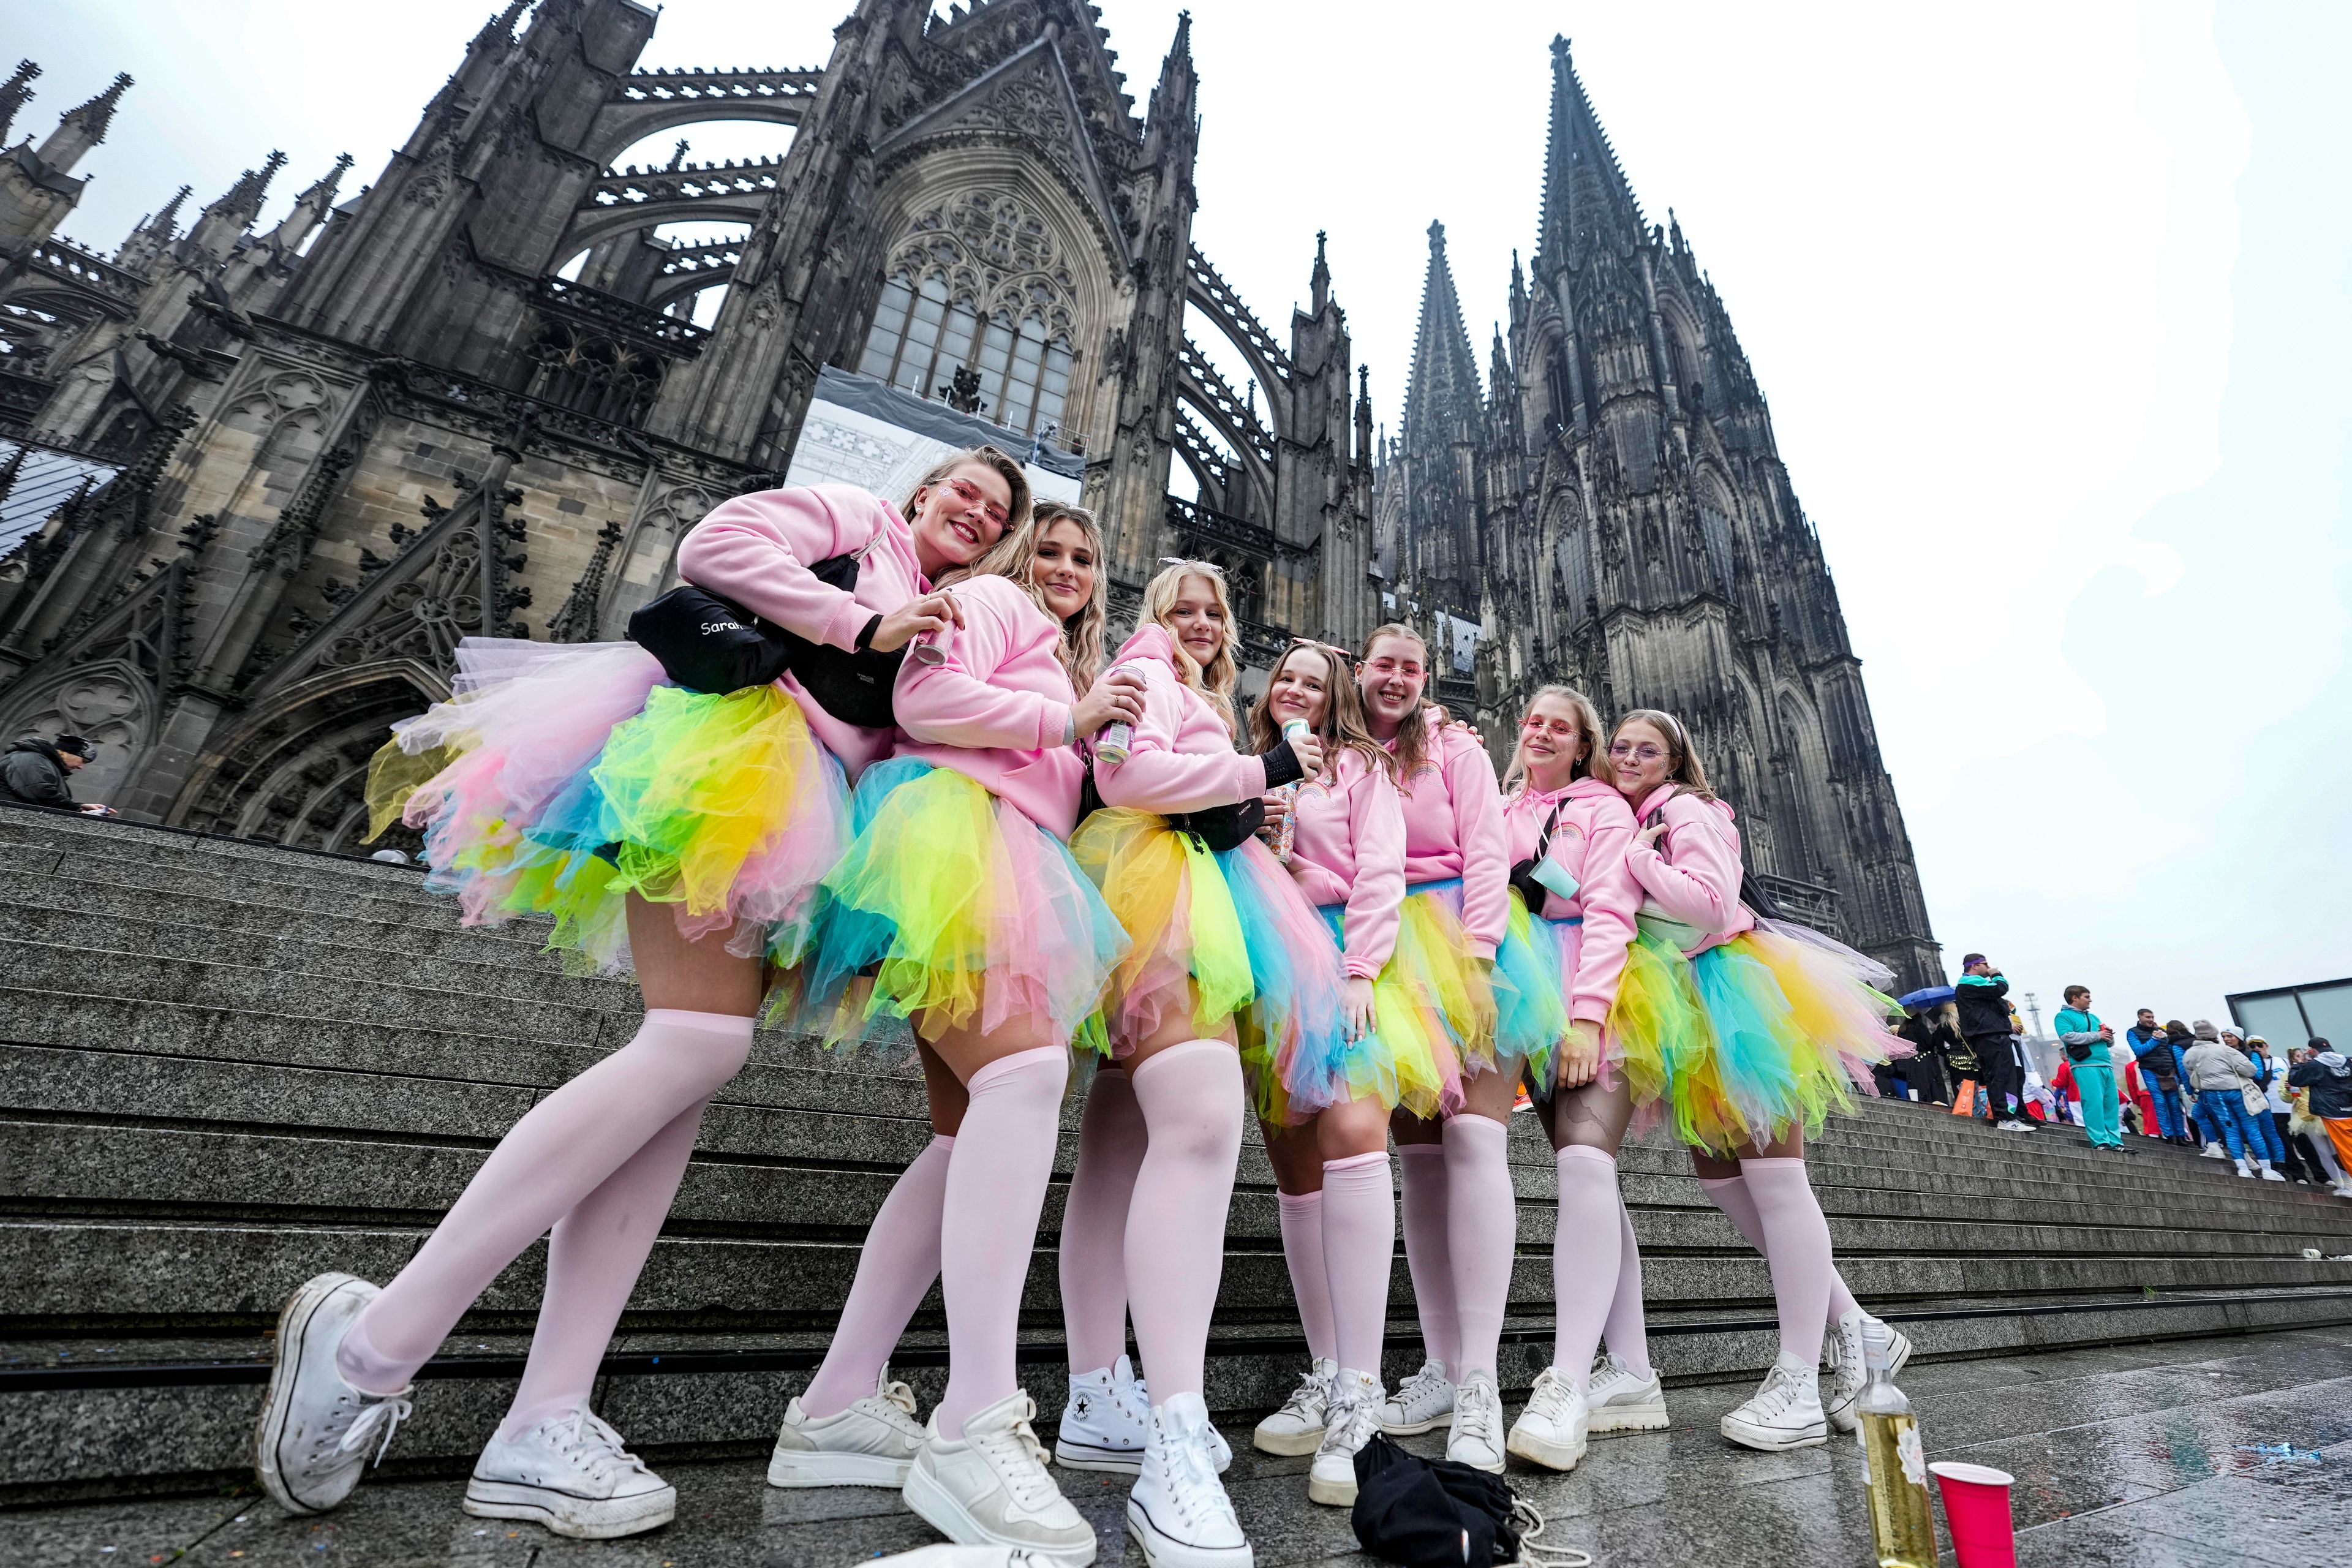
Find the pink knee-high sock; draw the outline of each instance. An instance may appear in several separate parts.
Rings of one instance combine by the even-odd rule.
[[[1127,1228],[1125,1260],[1139,1351],[1154,1404],[1163,1404],[1174,1395],[1205,1394],[1205,1348],[1222,1273],[1227,1218],[1241,1140],[1245,1098],[1236,1048],[1222,1040],[1198,1039],[1168,1047],[1129,1069],[1134,1094],[1148,1129],[1149,1145],[1135,1180]]]
[[[1379,1380],[1395,1245],[1396,1206],[1387,1154],[1382,1151],[1349,1157],[1323,1165],[1321,1252],[1333,1324],[1333,1358],[1343,1369],[1362,1372]]]
[[[1617,1282],[1602,1332],[1610,1350],[1635,1376],[1645,1379],[1653,1374],[1647,1353],[1643,1278],[1638,1245],[1620,1193],[1618,1206],[1621,1251]]]
[[[1323,1192],[1300,1194],[1277,1193],[1280,1228],[1287,1268],[1311,1356],[1318,1361],[1336,1358],[1338,1352],[1333,1299],[1327,1265]]]
[[[1570,1376],[1580,1392],[1586,1387],[1593,1357],[1615,1300],[1624,1251],[1618,1227],[1620,1211],[1615,1159],[1600,1148],[1571,1144],[1556,1152],[1559,1194],[1554,1251],[1556,1320],[1553,1367]]]
[[[736,1075],[749,1056],[753,1023],[746,1016],[650,1008],[631,1042],[554,1091],[521,1119],[495,1149],[424,1246],[352,1325],[337,1354],[344,1378],[363,1390],[387,1392],[404,1385],[498,1274],[678,1121]]]
[[[1754,1197],[1741,1175],[1726,1178],[1701,1178],[1698,1184],[1705,1196],[1729,1217],[1745,1240],[1769,1259]],[[1855,1309],[1857,1301],[1842,1276],[1832,1267],[1826,1326],[1833,1328],[1847,1311]]]
[[[1460,1336],[1460,1367],[1450,1369],[1456,1382],[1474,1373],[1496,1374],[1500,1331],[1507,1303],[1516,1239],[1516,1202],[1509,1178],[1507,1155],[1507,1130],[1503,1124],[1475,1114],[1462,1114],[1444,1122],[1444,1143],[1448,1182],[1448,1232]]]
[[[933,1416],[942,1438],[961,1439],[964,1420],[1017,1392],[1015,1355],[1019,1312],[1058,1135],[1060,1101],[1068,1078],[1068,1052],[1057,1046],[1038,1047],[998,1058],[973,1073],[968,1083],[969,1105],[950,1158],[942,1207],[940,1258],[950,1357],[950,1381]]]
[[[1080,1131],[1078,1153],[1060,1231],[1059,1279],[1071,1373],[1081,1373],[1109,1367],[1127,1348],[1128,1285],[1123,1258],[1132,1196],[1149,1142],[1145,1120],[1127,1072],[1107,1069],[1097,1074],[1089,1089]]]
[[[948,1171],[955,1139],[938,1133],[902,1173],[877,1214],[862,1248],[854,1282],[824,1362],[801,1398],[805,1414],[815,1418],[837,1415],[856,1400],[875,1395],[887,1360],[940,1271],[941,1221]]]
[[[1830,1233],[1801,1158],[1742,1160],[1742,1174],[1754,1203],[1765,1241],[1764,1252],[1771,1274],[1784,1352],[1810,1366],[1819,1363],[1834,1269]]]
[[[1399,1144],[1402,1226],[1407,1258],[1426,1356],[1443,1363],[1450,1373],[1458,1373],[1461,1347],[1448,1227],[1449,1194],[1446,1158],[1443,1144]]]

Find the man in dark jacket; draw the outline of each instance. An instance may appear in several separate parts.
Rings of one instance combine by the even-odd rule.
[[[2164,1142],[2186,1145],[2190,1142],[2183,1125],[2175,1058],[2165,1031],[2151,1008],[2140,1008],[2136,1024],[2126,1031],[2125,1040],[2139,1066],[2145,1086],[2155,1109],[2158,1130]]]
[[[1990,1105],[1990,1121],[2003,1131],[2032,1131],[2032,1123],[2024,1111],[2024,1073],[2012,1041],[2007,982],[1980,952],[1965,955],[1962,973],[1954,989],[1960,1032],[1979,1062]]]
[[[70,773],[85,766],[97,749],[92,743],[76,735],[59,735],[54,742],[34,731],[18,736],[0,756],[0,801],[100,814],[107,808],[93,805],[77,806],[68,782]]]

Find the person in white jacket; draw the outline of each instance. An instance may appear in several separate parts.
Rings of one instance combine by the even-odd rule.
[[[2257,1071],[2244,1056],[2222,1042],[2210,1021],[2199,1019],[2191,1026],[2197,1040],[2185,1056],[2190,1089],[2198,1095],[2199,1107],[2220,1131],[2241,1175],[2284,1182],[2284,1178],[2263,1155],[2265,1146],[2258,1133],[2252,1133],[2244,1113],[2243,1087],[2257,1082]]]

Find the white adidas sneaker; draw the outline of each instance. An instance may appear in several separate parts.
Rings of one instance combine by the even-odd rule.
[[[1307,1494],[1311,1501],[1330,1506],[1351,1507],[1357,1495],[1354,1458],[1381,1428],[1382,1390],[1374,1375],[1343,1368],[1335,1374],[1325,1431],[1309,1471]]]
[[[1508,1431],[1507,1452],[1554,1470],[1571,1471],[1586,1453],[1590,1417],[1587,1395],[1577,1391],[1572,1379],[1557,1367],[1547,1367],[1538,1377],[1528,1401]]]
[[[387,1395],[368,1394],[345,1382],[335,1362],[336,1349],[358,1315],[381,1293],[379,1288],[345,1273],[324,1273],[298,1289],[280,1313],[274,1344],[275,1359],[255,1440],[256,1474],[268,1495],[296,1515],[324,1512],[340,1505],[356,1487],[372,1460],[380,1461],[401,1421],[411,1414],[410,1387]]]
[[[1589,1415],[1588,1434],[1594,1436],[1623,1431],[1664,1430],[1670,1426],[1660,1375],[1653,1369],[1646,1376],[1639,1377],[1613,1352],[1598,1355],[1590,1373],[1585,1397]]]
[[[901,1488],[924,1436],[912,1391],[906,1384],[888,1381],[887,1365],[879,1377],[876,1394],[855,1401],[843,1411],[823,1418],[808,1416],[798,1395],[788,1403],[767,1472],[768,1485],[786,1489],[848,1486]]]
[[[1424,1361],[1423,1366],[1402,1381],[1379,1411],[1381,1429],[1391,1436],[1419,1435],[1450,1424],[1456,1395],[1455,1386],[1447,1377],[1444,1363],[1433,1358]]]
[[[1144,1458],[1126,1510],[1129,1531],[1150,1568],[1252,1568],[1254,1556],[1230,1500],[1219,1480],[1209,1438],[1215,1432],[1200,1394],[1178,1394],[1151,1410],[1151,1426]]]
[[[1851,1309],[1824,1338],[1824,1357],[1832,1379],[1821,1396],[1826,1417],[1838,1433],[1852,1434],[1860,1426],[1855,1406],[1868,1379],[1864,1346],[1874,1342],[1886,1348],[1889,1377],[1898,1374],[1912,1354],[1912,1342],[1899,1331],[1856,1308]]]
[[[939,1436],[936,1411],[901,1492],[909,1509],[959,1544],[1020,1548],[1050,1560],[1055,1568],[1086,1568],[1097,1555],[1096,1533],[1060,1491],[1046,1468],[1047,1454],[1034,1432],[1034,1404],[1026,1394],[1018,1391],[965,1420],[963,1437],[952,1441]]]
[[[1758,1450],[1775,1452],[1826,1443],[1830,1428],[1819,1397],[1817,1368],[1804,1365],[1784,1351],[1769,1371],[1758,1394],[1722,1418],[1720,1429],[1727,1439]]]
[[[1281,1407],[1256,1424],[1252,1445],[1263,1453],[1286,1457],[1311,1454],[1318,1447],[1323,1436],[1332,1382],[1338,1372],[1337,1363],[1328,1358],[1316,1361]]]
[[[616,1431],[585,1407],[541,1421],[511,1439],[495,1434],[477,1462],[461,1506],[467,1513],[478,1517],[535,1521],[559,1535],[589,1540],[614,1539],[644,1532],[670,1522],[676,1513],[677,1491],[627,1450]]]
[[[1471,1374],[1458,1385],[1445,1454],[1448,1460],[1497,1475],[1505,1469],[1506,1442],[1502,1402],[1494,1374],[1483,1372]]]

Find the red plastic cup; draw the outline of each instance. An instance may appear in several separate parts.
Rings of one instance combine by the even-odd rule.
[[[1938,1461],[1927,1466],[1937,1480],[1958,1568],[2015,1568],[2016,1560],[2010,1494],[2013,1477],[1993,1468],[1962,1462]]]

